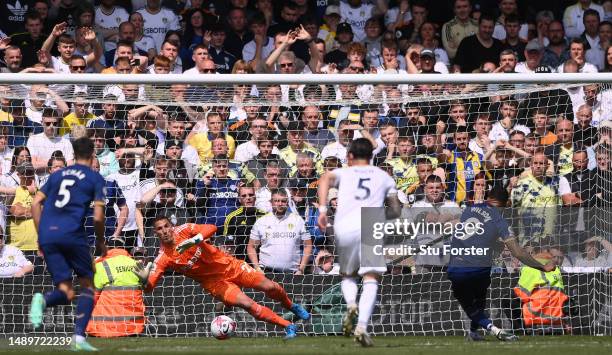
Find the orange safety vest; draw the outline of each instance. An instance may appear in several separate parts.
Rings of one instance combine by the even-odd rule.
[[[521,269],[521,273],[518,286],[514,288],[514,292],[522,300],[522,312],[524,325],[529,327],[547,325],[562,325],[564,316],[563,311],[563,305],[569,299],[563,290],[564,287],[561,273],[559,268],[553,271],[547,273],[524,265]],[[536,255],[536,259],[541,262],[547,262],[551,256],[547,252]]]
[[[132,272],[133,268],[136,263],[124,249],[110,249],[105,257],[96,261],[96,274],[93,279],[97,289],[96,296],[96,304],[86,331],[90,336],[105,337],[118,337],[139,334],[144,331],[145,319],[145,309],[142,290],[139,279]]]

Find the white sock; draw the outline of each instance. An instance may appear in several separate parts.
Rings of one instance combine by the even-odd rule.
[[[493,335],[497,336],[501,331],[501,329],[497,327],[492,324],[490,324],[487,328]]]
[[[341,288],[344,299],[348,307],[353,307],[357,306],[356,301],[358,291],[358,287],[355,279],[350,277],[344,277],[341,282]]]
[[[360,297],[359,306],[358,326],[367,329],[370,319],[372,313],[376,302],[377,296],[378,282],[375,280],[368,280],[363,282],[362,292]]]
[[[86,338],[83,336],[79,335],[75,335],[75,342],[79,343],[84,342]]]

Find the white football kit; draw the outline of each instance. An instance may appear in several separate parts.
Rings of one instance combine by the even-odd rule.
[[[395,181],[389,175],[379,168],[374,166],[353,166],[334,170],[335,182],[338,189],[338,205],[334,222],[334,229],[336,248],[339,260],[341,274],[351,275],[357,272],[360,276],[370,272],[381,273],[386,272],[386,267],[361,267],[361,207],[384,207],[384,202],[387,196],[397,193]],[[380,264],[385,264],[383,259]]]

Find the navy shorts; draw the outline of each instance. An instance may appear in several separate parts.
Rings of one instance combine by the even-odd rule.
[[[54,285],[64,281],[72,281],[73,276],[73,272],[79,277],[83,277],[93,279],[94,271],[91,247],[86,244],[75,244],[68,241],[65,243],[52,243],[40,245],[40,249],[42,250],[47,267],[52,277]]]

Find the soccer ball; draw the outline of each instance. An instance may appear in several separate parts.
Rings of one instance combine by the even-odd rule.
[[[214,318],[212,322],[210,327],[212,335],[216,338],[220,340],[224,340],[229,338],[234,335],[237,327],[237,323],[231,318],[225,315],[221,315]]]

